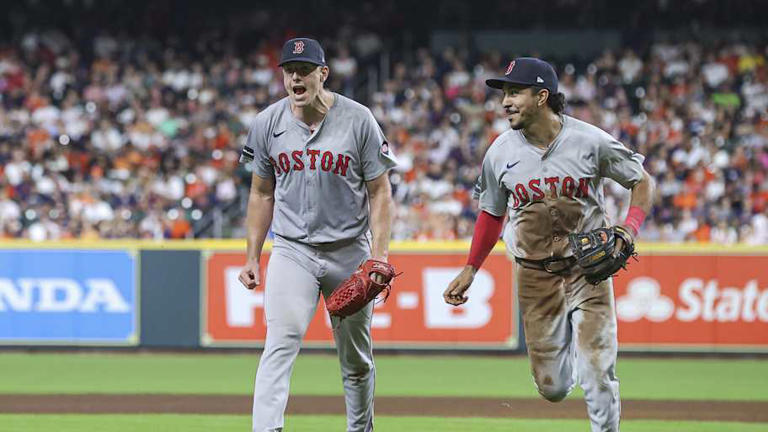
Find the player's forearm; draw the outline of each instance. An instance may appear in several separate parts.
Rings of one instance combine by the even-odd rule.
[[[270,228],[273,215],[274,203],[274,196],[261,194],[257,192],[252,192],[249,198],[246,221],[247,227],[247,260],[258,260],[261,254],[266,236]]]
[[[392,220],[394,213],[394,202],[388,188],[384,190],[379,191],[370,197],[370,218],[369,222],[373,237],[372,248],[372,258],[386,261],[388,254],[388,250],[391,233]]]
[[[637,236],[641,226],[647,214],[651,208],[654,189],[654,180],[648,173],[644,171],[642,180],[633,186],[631,195],[630,204],[627,215],[623,225],[631,230],[633,236]]]
[[[654,180],[646,171],[644,173],[643,179],[635,185],[632,189],[630,203],[630,207],[638,207],[646,213],[650,211],[652,204],[652,200],[654,188]]]

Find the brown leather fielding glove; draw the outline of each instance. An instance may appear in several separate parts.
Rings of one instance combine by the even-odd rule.
[[[351,315],[362,309],[382,292],[386,291],[384,302],[388,297],[391,289],[390,283],[396,275],[393,266],[385,262],[368,259],[349,278],[342,282],[326,300],[326,306],[330,315],[343,318]],[[375,282],[371,277],[372,273],[380,275],[380,283]]]
[[[620,269],[626,269],[627,260],[632,257],[636,257],[632,235],[625,227],[619,225],[608,228],[600,228],[586,233],[570,234],[569,239],[570,247],[587,282],[595,285],[615,274]],[[614,253],[617,237],[622,239],[621,249]]]

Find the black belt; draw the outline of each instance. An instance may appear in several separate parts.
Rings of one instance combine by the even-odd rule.
[[[515,256],[515,261],[522,266],[529,269],[533,269],[545,271],[554,274],[560,274],[569,273],[571,269],[576,263],[576,258],[572,256],[567,257],[553,257],[541,260],[532,260],[516,257]]]
[[[343,247],[353,244],[358,241],[359,241],[361,236],[348,238],[345,239],[327,242],[310,243],[304,240],[300,240],[284,236],[279,234],[275,234],[275,238],[279,238],[290,242],[296,243],[326,251],[334,250]]]

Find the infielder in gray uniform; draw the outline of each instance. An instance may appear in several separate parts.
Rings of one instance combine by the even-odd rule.
[[[509,64],[505,76],[487,81],[488,86],[504,90],[502,102],[512,128],[495,139],[486,153],[475,192],[481,211],[476,224],[467,265],[445,290],[444,297],[447,303],[458,306],[468,301],[466,293],[477,271],[500,236],[505,213],[509,217],[503,236],[509,253],[516,259],[515,276],[533,378],[540,394],[549,401],[556,402],[565,398],[577,382],[583,387],[592,431],[618,431],[620,414],[619,383],[615,373],[617,350],[617,328],[611,279],[595,285],[586,282],[569,249],[568,235],[610,225],[604,213],[603,179],[611,178],[632,191],[628,216],[623,224],[634,237],[651,205],[652,180],[642,167],[644,157],[633,152],[599,128],[563,114],[564,96],[557,92],[558,82],[554,69],[546,62],[533,58],[517,58]]]
[[[370,111],[352,100],[326,90],[323,85],[329,75],[322,48],[316,40],[297,38],[285,42],[280,63],[288,96],[270,106],[257,116],[242,152],[241,161],[250,163],[253,172],[247,217],[247,262],[240,275],[240,281],[250,290],[259,285],[259,260],[266,235],[271,225],[275,238],[266,276],[265,288],[266,342],[256,375],[253,408],[253,432],[282,431],[292,368],[305,332],[314,314],[321,293],[326,297],[367,258],[387,261],[393,204],[387,172],[396,163],[384,135]],[[369,303],[366,308],[340,322],[333,318],[334,336],[340,361],[346,402],[348,431],[373,431],[374,367],[370,329],[373,305]]]

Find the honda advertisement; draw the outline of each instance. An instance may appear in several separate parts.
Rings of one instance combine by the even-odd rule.
[[[470,294],[471,300],[460,307],[453,307],[444,302],[442,294],[449,283],[463,268],[466,258],[465,254],[403,253],[390,253],[389,262],[402,274],[395,279],[389,300],[375,304],[371,331],[378,347],[453,348],[517,348],[517,325],[511,267],[506,257],[500,254],[491,255],[476,276]],[[265,341],[264,298],[263,284],[253,291],[245,289],[238,280],[238,274],[245,261],[244,253],[214,253],[208,258],[204,326],[202,338],[203,345],[261,346]],[[331,346],[333,341],[330,322],[322,300],[305,336],[305,346]],[[266,255],[262,260],[262,282],[268,259]]]
[[[73,250],[0,250],[0,344],[133,345],[137,344],[137,302],[135,276],[135,258],[125,251]]]

